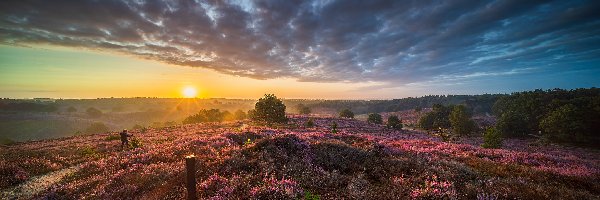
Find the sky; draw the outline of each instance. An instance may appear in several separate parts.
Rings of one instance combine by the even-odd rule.
[[[387,99],[436,94],[462,94],[505,93],[536,89],[600,87],[600,1],[538,1],[516,0],[475,1],[469,0],[437,1],[420,0],[356,1],[352,0],[258,1],[229,0],[217,1],[136,1],[104,0],[53,1],[8,0],[0,2],[0,97],[21,98],[43,97],[64,98],[131,97],[141,96],[162,97],[182,97],[182,88],[195,87],[201,98],[257,98],[268,92],[286,98],[346,99]]]

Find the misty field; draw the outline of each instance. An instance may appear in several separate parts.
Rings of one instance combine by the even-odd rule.
[[[0,147],[0,199],[185,199],[185,156],[193,154],[197,157],[196,187],[199,199],[514,199],[600,199],[600,151],[587,149],[550,145],[542,146],[531,140],[507,139],[503,149],[480,149],[481,139],[465,137],[453,142],[445,142],[422,131],[394,130],[378,125],[352,119],[313,117],[314,127],[305,127],[308,118],[304,116],[292,116],[289,123],[270,128],[246,120],[233,122],[192,124],[132,131],[134,145],[122,149],[116,132],[20,143]],[[333,132],[331,125],[335,122],[337,126]]]

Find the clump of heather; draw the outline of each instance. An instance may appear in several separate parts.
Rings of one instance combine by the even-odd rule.
[[[250,191],[250,197],[254,199],[294,199],[298,198],[302,196],[304,191],[297,182],[291,179],[284,179],[286,178],[279,179],[272,177],[264,178],[262,182],[259,186],[253,187]]]

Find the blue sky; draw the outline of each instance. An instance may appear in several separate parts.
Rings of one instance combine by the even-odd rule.
[[[33,48],[46,45],[77,50],[125,55],[175,68],[197,68],[228,76],[257,80],[256,84],[270,84],[259,80],[285,80],[297,85],[308,84],[334,88],[341,84],[340,92],[326,98],[388,98],[434,94],[465,94],[509,92],[536,89],[591,87],[600,87],[600,26],[600,1],[529,1],[519,0],[475,1],[467,0],[445,1],[378,1],[323,0],[295,1],[112,1],[36,1],[23,0],[0,2],[0,40],[5,51],[16,51],[23,46]],[[25,63],[13,62],[2,65],[2,72],[9,73]],[[58,61],[68,68],[93,67],[74,64]],[[307,92],[293,97],[320,97]],[[223,93],[217,96],[232,97],[236,95]],[[88,61],[103,58],[91,56]]]

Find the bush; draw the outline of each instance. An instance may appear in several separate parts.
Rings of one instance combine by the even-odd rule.
[[[393,116],[389,116],[387,120],[387,127],[398,130],[401,130],[403,128],[402,121],[395,115],[391,115]]]
[[[448,128],[452,125],[450,125],[449,116],[451,109],[451,107],[447,107],[440,104],[434,104],[431,112],[427,113],[419,119],[418,126],[423,129],[428,130],[443,128]]]
[[[308,119],[304,124],[305,127],[310,128],[314,127],[315,125],[313,119]]]
[[[496,128],[492,127],[491,127],[487,129],[483,136],[484,143],[481,146],[485,148],[500,148],[502,145],[502,138],[501,134]]]
[[[567,104],[556,109],[548,114],[548,116],[541,120],[540,127],[543,131],[544,137],[549,139],[553,141],[562,142],[583,142],[584,138],[577,138],[578,134],[573,133],[578,133],[587,132],[585,129],[585,125],[582,123],[583,119],[580,119],[582,115],[575,106],[571,104]]]
[[[138,148],[143,146],[143,145],[142,141],[140,139],[136,138],[132,138],[129,142],[130,149],[131,148],[133,149]]]
[[[265,96],[259,99],[255,106],[255,110],[253,114],[254,116],[254,120],[262,122],[271,123],[286,123],[288,120],[285,114],[286,107],[281,100],[276,97],[275,95],[271,94],[265,94]]]
[[[103,113],[99,110],[93,107],[91,107],[87,109],[86,112],[89,116],[94,117],[98,117],[102,116]]]
[[[334,121],[331,125],[331,133],[335,133],[333,134],[337,133],[337,128],[338,124],[335,122]]]
[[[382,124],[383,123],[382,116],[380,114],[376,113],[372,113],[368,115],[368,117],[367,122],[372,123],[378,124]]]
[[[103,123],[101,122],[97,122],[93,123],[88,127],[85,129],[84,133],[89,134],[93,134],[109,132],[110,130],[110,128]]]
[[[303,104],[297,104],[296,107],[296,109],[299,114],[303,114],[304,115],[309,114],[311,113],[311,109],[307,106]]]
[[[471,119],[471,116],[464,105],[456,105],[452,110],[452,111],[449,116],[449,120],[454,134],[459,135],[467,135],[471,133],[475,130],[476,126],[475,122]]]
[[[343,118],[354,118],[354,113],[349,109],[345,109],[341,111],[340,110],[339,116]]]
[[[237,110],[234,114],[234,119],[237,120],[243,120],[247,118],[247,114],[243,111],[241,110]]]
[[[183,124],[188,124],[204,122],[222,122],[224,119],[224,114],[226,114],[219,111],[221,110],[217,109],[209,109],[211,110],[201,109],[197,114],[190,116],[183,120]]]

